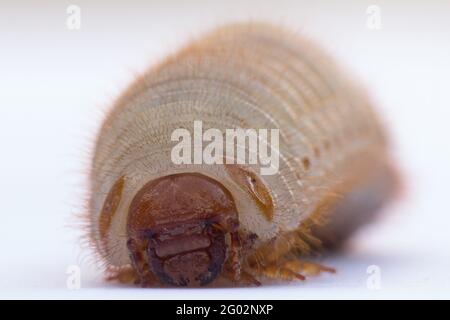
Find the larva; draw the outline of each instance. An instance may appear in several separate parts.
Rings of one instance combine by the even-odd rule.
[[[338,246],[355,230],[369,219],[395,192],[396,178],[390,164],[387,144],[380,124],[365,93],[348,79],[331,58],[307,40],[273,26],[262,24],[241,24],[221,28],[194,42],[156,67],[143,74],[115,103],[102,126],[96,142],[90,177],[89,232],[96,251],[106,263],[110,277],[144,286],[192,286],[249,285],[271,280],[304,279],[304,275],[334,270],[308,261],[308,256],[321,249]],[[172,132],[181,128],[192,130],[195,121],[202,121],[203,130],[214,128],[223,132],[229,128],[279,129],[279,169],[274,175],[260,175],[262,164],[205,164],[176,164],[171,158],[174,146]]]

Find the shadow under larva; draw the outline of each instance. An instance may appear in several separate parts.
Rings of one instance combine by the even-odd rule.
[[[230,286],[255,285],[273,280],[304,280],[306,276],[335,270],[310,261],[309,257],[320,250],[338,247],[359,227],[370,220],[382,205],[394,195],[397,183],[382,128],[365,93],[350,81],[330,57],[312,43],[299,36],[267,24],[242,24],[223,27],[208,34],[146,72],[117,100],[101,127],[94,152],[90,177],[91,186],[89,203],[90,237],[99,256],[106,262],[109,278],[149,286]]]

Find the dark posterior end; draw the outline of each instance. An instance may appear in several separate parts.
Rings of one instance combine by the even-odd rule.
[[[213,179],[203,175],[192,173],[184,173],[162,177],[147,183],[136,195],[131,204],[128,219],[128,242],[134,245],[129,245],[130,255],[133,265],[143,282],[147,283],[156,278],[162,283],[175,286],[203,286],[213,281],[221,272],[227,256],[227,247],[226,234],[237,231],[238,223],[237,212],[233,198],[225,187]]]

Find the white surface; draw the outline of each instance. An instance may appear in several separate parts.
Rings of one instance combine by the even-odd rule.
[[[256,1],[206,1],[127,1],[122,3],[95,1],[43,1],[28,3],[17,1],[0,5],[0,145],[1,149],[0,200],[0,298],[132,298],[195,299],[208,298],[243,299],[378,298],[450,298],[450,211],[448,207],[450,172],[449,124],[450,58],[450,4],[446,1],[396,1],[376,1],[382,11],[382,30],[368,30],[365,25],[368,1],[333,2],[275,1]],[[338,268],[337,275],[326,275],[301,283],[244,289],[135,289],[104,282],[99,271],[93,264],[88,251],[81,249],[77,239],[80,235],[76,214],[82,214],[90,147],[105,109],[138,72],[208,28],[225,21],[269,20],[306,33],[323,45],[363,82],[378,103],[393,140],[393,149],[405,177],[406,197],[388,209],[378,223],[360,232],[347,253],[327,258],[324,263]],[[68,32],[65,22],[67,5],[77,3],[82,9],[82,30]],[[81,266],[81,290],[70,291],[66,285],[66,269],[71,265]],[[366,268],[377,264],[381,270],[381,290],[368,290]]]

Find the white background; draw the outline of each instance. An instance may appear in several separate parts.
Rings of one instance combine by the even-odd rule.
[[[236,299],[385,298],[450,298],[450,187],[450,152],[449,147],[450,119],[450,3],[446,1],[223,1],[71,1],[15,1],[0,4],[0,272],[0,298],[146,298],[180,299],[222,298]],[[225,22],[251,20],[272,21],[314,38],[354,74],[355,81],[362,81],[376,102],[392,138],[392,150],[400,166],[404,179],[404,196],[386,210],[378,222],[360,232],[345,253],[325,258],[324,263],[338,268],[337,275],[325,275],[303,282],[256,288],[236,289],[138,289],[105,282],[89,251],[80,246],[79,214],[83,214],[83,202],[86,195],[86,179],[93,140],[105,111],[136,74],[208,29]],[[70,3],[81,7],[81,31],[69,31],[66,26],[66,9]],[[382,30],[371,30],[366,27],[366,9],[372,3],[381,8]],[[81,290],[68,290],[66,270],[71,264],[81,267]],[[378,265],[381,271],[381,290],[369,290],[366,284],[369,265]]]

